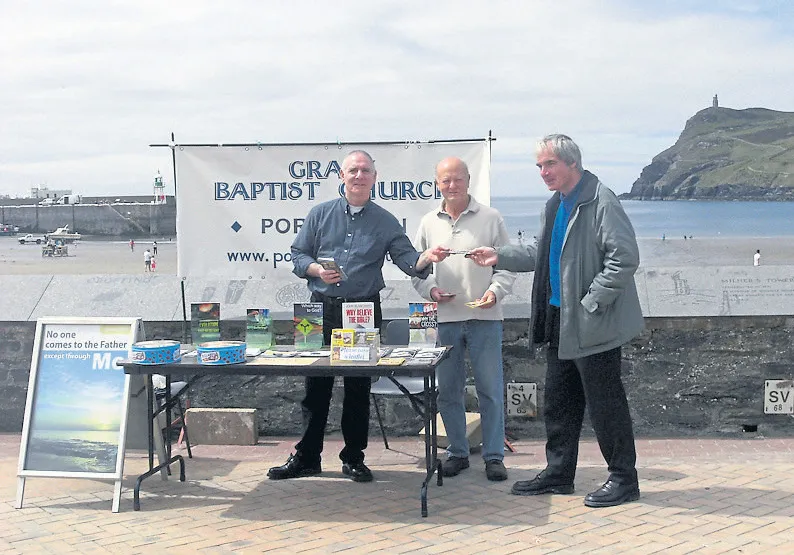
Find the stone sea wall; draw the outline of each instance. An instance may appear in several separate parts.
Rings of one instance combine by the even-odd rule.
[[[57,228],[68,224],[70,230],[86,235],[136,237],[153,235],[160,236],[176,236],[176,207],[172,197],[167,204],[136,203],[86,204],[41,206],[37,205],[13,206],[0,206],[0,222],[18,226],[21,233],[44,233],[53,231]]]
[[[714,436],[755,432],[773,436],[792,433],[791,417],[764,414],[764,379],[794,380],[794,266],[764,266],[760,267],[644,268],[635,275],[647,330],[624,347],[623,375],[638,436]],[[244,340],[246,307],[269,307],[274,316],[278,344],[292,343],[291,303],[309,300],[305,286],[298,282],[271,288],[258,281],[224,280],[180,280],[174,275],[114,275],[0,276],[0,366],[0,432],[19,432],[22,426],[36,321],[41,317],[132,316],[143,318],[146,339],[184,339],[181,290],[184,286],[186,303],[220,301],[222,339]],[[237,376],[221,377],[201,377],[192,388],[191,405],[201,407],[256,408],[260,434],[299,434],[301,427],[302,378]],[[537,417],[507,417],[508,435],[523,438],[544,436],[542,417],[545,350],[530,348],[528,341],[529,294],[533,274],[520,274],[512,294],[503,301],[506,315],[503,352],[506,381],[537,383],[540,402]],[[419,300],[408,281],[390,281],[382,292],[384,319],[406,318],[408,303]],[[405,399],[383,399],[390,434],[416,434],[422,426]],[[338,383],[328,425],[331,431],[339,430],[341,391]],[[377,433],[373,412],[372,433]],[[468,400],[476,410],[474,397]]]
[[[764,415],[763,410],[763,380],[794,377],[794,319],[784,316],[760,317],[646,318],[646,332],[625,347],[623,373],[637,435],[643,437],[705,436],[710,437],[740,434],[753,431],[766,435],[788,435],[792,432],[791,418],[781,415]],[[300,402],[303,392],[303,378],[265,378],[246,376],[210,377],[205,375],[192,387],[191,406],[256,408],[259,434],[294,435],[301,430]],[[0,432],[20,432],[22,425],[35,326],[35,322],[0,322]],[[542,419],[542,394],[545,370],[544,349],[529,349],[526,319],[508,319],[506,323],[503,349],[506,381],[536,382],[541,401],[538,418],[509,417],[506,421],[508,435],[515,438],[544,438]],[[381,401],[381,407],[386,409],[386,426],[391,435],[417,434],[422,425],[405,400],[388,398]],[[180,338],[183,332],[181,321],[147,322],[145,328],[147,339]],[[338,431],[341,414],[341,380],[337,380],[328,431]],[[222,321],[222,336],[229,339],[243,339],[245,325],[240,321]],[[290,343],[293,324],[289,321],[277,321],[276,328],[279,343]],[[371,430],[374,438],[378,427],[372,414]],[[589,425],[583,433],[590,434]]]

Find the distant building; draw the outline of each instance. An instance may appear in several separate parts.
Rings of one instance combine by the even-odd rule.
[[[72,189],[56,190],[51,190],[47,187],[41,186],[39,187],[32,187],[31,190],[30,198],[37,199],[43,199],[50,198],[56,200],[65,195],[72,195]]]
[[[716,93],[713,98],[712,106],[713,108],[717,108],[719,107],[718,102],[718,97]]]

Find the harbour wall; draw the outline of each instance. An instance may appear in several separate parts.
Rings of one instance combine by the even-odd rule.
[[[764,414],[764,380],[794,380],[794,266],[769,267],[655,268],[640,270],[636,277],[647,329],[624,347],[623,376],[638,437],[700,436],[705,437],[756,434],[771,436],[792,434],[791,417],[779,414]],[[291,303],[308,300],[304,285],[295,283],[279,291],[255,281],[180,280],[172,275],[58,276],[0,276],[0,308],[6,316],[0,324],[0,432],[21,431],[37,319],[46,316],[136,316],[144,319],[145,339],[185,339],[186,328],[182,318],[181,286],[185,287],[186,302],[221,301],[221,338],[244,341],[246,307],[271,307],[278,344],[292,343]],[[255,407],[260,434],[300,434],[303,379],[295,377],[205,376],[192,385],[191,404],[197,407]],[[506,418],[507,435],[518,438],[544,438],[542,414],[545,373],[545,350],[528,344],[529,292],[532,274],[519,276],[514,294],[506,298],[503,352],[505,381],[537,383],[537,415]],[[381,399],[389,434],[417,434],[422,424],[404,398]],[[389,282],[382,294],[385,319],[405,318],[407,303],[417,300],[409,282]],[[329,431],[339,431],[342,390],[338,379],[329,420]],[[476,411],[476,398],[467,399],[471,409]],[[371,426],[374,434],[378,424],[373,419]]]
[[[44,233],[51,232],[60,227],[68,225],[70,230],[86,235],[137,237],[156,236],[176,236],[176,206],[171,196],[165,204],[159,204],[136,202],[93,204],[52,205],[46,206],[34,205],[0,206],[0,223],[18,226],[21,233]]]

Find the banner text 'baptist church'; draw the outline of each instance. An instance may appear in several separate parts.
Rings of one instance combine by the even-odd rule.
[[[294,160],[288,164],[288,171],[292,181],[258,181],[229,183],[225,181],[214,181],[214,201],[254,201],[258,200],[281,201],[306,199],[312,201],[317,197],[320,185],[335,176],[335,180],[341,180],[339,162],[332,160],[324,164],[316,160]],[[423,200],[440,199],[441,195],[433,181],[425,180],[416,182],[409,180],[393,180],[391,181],[377,181],[371,193],[372,200]],[[344,196],[344,183],[340,182],[336,184],[339,196]]]

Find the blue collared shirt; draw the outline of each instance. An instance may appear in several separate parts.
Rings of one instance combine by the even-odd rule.
[[[369,200],[357,214],[351,214],[346,198],[338,198],[318,205],[311,209],[291,248],[293,273],[299,277],[307,279],[309,290],[325,295],[352,298],[363,298],[373,296],[385,287],[382,270],[386,253],[390,255],[392,261],[406,274],[413,277],[426,278],[431,271],[432,263],[417,273],[415,266],[420,255],[413,246],[400,223],[390,212]],[[307,275],[307,268],[319,257],[332,257],[341,267],[349,278],[331,286],[318,279]]]

